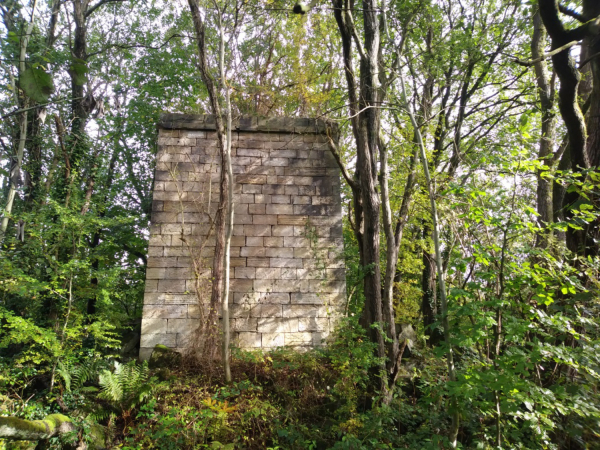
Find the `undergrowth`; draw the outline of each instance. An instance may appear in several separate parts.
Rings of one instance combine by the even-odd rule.
[[[3,406],[11,405],[5,413],[38,420],[53,411],[67,414],[75,421],[80,431],[76,440],[80,442],[97,443],[99,433],[107,448],[136,449],[312,449],[338,449],[445,448],[443,437],[449,424],[445,410],[443,390],[437,390],[445,369],[443,364],[415,364],[428,371],[407,371],[391,405],[384,407],[373,387],[379,384],[372,376],[379,364],[373,346],[355,319],[344,319],[334,340],[327,347],[302,353],[281,348],[268,353],[233,351],[231,368],[234,382],[225,384],[220,361],[199,361],[191,357],[178,358],[177,363],[151,369],[144,363],[89,359],[70,364],[61,364],[57,371],[56,385],[53,391],[24,400],[29,388],[23,384],[19,394],[3,398]],[[48,448],[70,448],[54,438],[48,443]]]
[[[415,448],[440,448],[431,425],[444,432],[447,422],[443,414],[425,414],[412,394],[421,393],[407,377],[404,390],[400,390],[390,408],[381,406],[376,392],[372,391],[370,379],[371,369],[378,366],[371,343],[365,339],[364,330],[348,320],[335,341],[326,348],[300,353],[284,349],[263,353],[235,351],[232,358],[233,384],[224,384],[220,365],[184,359],[180,367],[160,370],[169,387],[139,409],[134,425],[118,436],[125,450],[144,449],[186,449],[209,448],[238,449],[370,449]],[[421,438],[419,446],[413,447],[410,443],[417,434]]]

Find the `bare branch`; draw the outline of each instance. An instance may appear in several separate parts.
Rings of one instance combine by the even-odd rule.
[[[578,44],[580,41],[572,41],[568,43],[549,52],[542,55],[534,60],[526,61],[518,59],[514,59],[514,62],[522,66],[526,66],[527,67],[535,65],[535,64],[551,57]]]
[[[337,163],[341,171],[344,178],[350,187],[354,190],[358,188],[358,186],[354,179],[351,177],[341,158],[338,148],[332,137],[329,129],[328,128],[327,136],[328,140],[329,148]]]
[[[121,3],[127,0],[101,0],[93,6],[88,9],[85,13],[86,18],[90,16],[93,12],[105,4],[109,3],[113,3],[117,2]]]

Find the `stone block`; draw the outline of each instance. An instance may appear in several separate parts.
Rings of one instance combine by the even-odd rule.
[[[264,239],[264,243],[263,243],[265,247],[275,248],[278,247],[283,247],[283,243],[284,243],[283,237],[265,237]]]
[[[144,295],[144,304],[147,305],[161,305],[165,303],[165,294],[163,293],[152,293],[146,292]]]
[[[263,279],[280,279],[281,277],[281,273],[282,269],[278,268],[257,268],[256,271],[256,279],[262,280]]]
[[[176,347],[181,348],[194,348],[194,347],[198,348],[199,345],[198,340],[202,338],[195,333],[177,333],[176,343]]]
[[[291,304],[307,304],[320,305],[324,304],[324,299],[316,293],[291,293]]]
[[[294,346],[298,345],[309,346],[313,344],[313,334],[309,332],[296,332],[294,333],[285,333],[285,344],[283,345],[290,346]]]
[[[284,246],[287,247],[291,247],[295,248],[302,247],[309,248],[310,246],[310,242],[307,238],[299,237],[290,237],[286,236],[285,238],[284,236]]]
[[[265,333],[283,333],[285,332],[290,333],[298,331],[298,319],[292,318],[258,318],[258,326],[257,331]]]
[[[140,361],[145,361],[149,359],[154,349],[154,347],[140,347],[140,351],[139,356]]]
[[[253,282],[253,288],[255,292],[271,292],[273,287],[273,281],[271,280],[263,280],[255,279]]]
[[[307,318],[300,318],[298,324],[298,330],[302,332],[307,331],[329,331],[329,326],[330,326],[328,318],[321,318],[309,317]]]
[[[291,304],[287,305],[283,305],[282,314],[283,312],[283,317],[312,318],[327,318],[340,313],[339,309],[331,306],[300,305],[296,304]]]
[[[345,281],[329,280],[306,280],[309,284],[309,292],[335,293],[345,292],[346,288]]]
[[[157,280],[158,284],[157,292],[174,293],[184,293],[186,290],[185,284],[185,280],[181,279],[174,280],[168,279]]]
[[[154,246],[167,247],[171,245],[171,237],[172,236],[168,235],[154,234],[156,235],[151,235],[149,241],[149,246]]]
[[[262,225],[277,225],[277,216],[275,215],[252,215],[252,222],[253,224]]]
[[[247,236],[246,239],[245,245],[249,247],[263,247],[264,245],[264,237],[260,236]]]
[[[176,334],[142,334],[140,343],[140,347],[153,348],[157,345],[164,345],[168,347],[176,347]]]
[[[266,205],[264,204],[250,204],[248,205],[249,209],[248,210],[249,214],[265,214],[266,212]]]
[[[253,194],[240,194],[238,197],[238,202],[241,203],[254,203],[255,201],[255,195]]]
[[[288,158],[276,157],[271,157],[267,158],[264,158],[262,162],[263,166],[273,166],[284,167],[288,166],[289,162]]]
[[[236,279],[255,279],[255,268],[253,267],[236,267],[235,270],[235,275],[234,275]]]
[[[260,348],[262,344],[261,337],[261,333],[251,332],[239,332],[237,343],[238,343],[239,347],[244,348]]]
[[[242,267],[246,267],[247,265],[247,259],[244,257],[231,257],[230,260],[230,266],[231,268]]]
[[[311,258],[315,257],[313,249],[309,248],[305,248],[299,247],[301,248],[294,248],[294,257],[302,259],[303,258]]]
[[[141,326],[141,334],[167,334],[167,319],[152,319],[146,318],[142,319]]]
[[[310,196],[300,195],[294,195],[296,196],[292,196],[291,200],[294,205],[310,205],[311,203],[311,198]],[[291,213],[288,214],[293,214],[293,209]]]
[[[240,247],[244,246],[245,244],[245,236],[237,235],[239,236],[232,236],[231,241],[231,246]]]
[[[265,251],[265,256],[269,257],[282,258],[293,258],[294,254],[293,252],[294,248],[292,248],[273,247],[275,248],[266,248]]]
[[[255,246],[257,247],[245,247],[241,248],[240,253],[241,257],[265,257],[266,251],[265,247],[259,246]]]
[[[183,318],[187,318],[188,305],[144,305],[142,313],[142,319],[162,319]]]
[[[293,149],[277,149],[271,152],[271,153],[274,157],[287,158],[296,158],[297,154],[297,151]],[[289,166],[289,161],[288,164]]]
[[[297,275],[297,271],[301,269],[289,268],[282,268],[281,271],[281,279],[290,280],[299,279]]]
[[[268,268],[270,265],[270,259],[265,257],[266,258],[256,257],[248,257],[246,260],[246,264],[248,267],[263,268]]]
[[[193,294],[164,294],[164,305],[190,305],[197,304],[198,300],[197,295]]]
[[[244,225],[243,231],[246,236],[271,236],[271,225]]]
[[[278,225],[272,227],[272,235],[275,236],[293,236],[294,231],[294,227],[291,225]],[[278,224],[279,222],[279,217],[278,219]]]
[[[271,185],[267,184],[262,186],[262,194],[279,195],[284,195],[285,193],[285,188],[287,188],[283,185]]]
[[[195,305],[189,305],[188,308],[188,313],[187,318],[194,319],[199,319],[205,317],[206,317],[207,310],[203,309],[202,310],[198,304],[193,304]]]
[[[262,333],[262,348],[268,349],[271,348],[281,347],[285,345],[284,334],[282,333]]]
[[[231,325],[232,331],[247,332],[257,332],[258,320],[257,318],[237,318],[233,320]]]
[[[306,224],[308,220],[308,216],[302,215],[297,215],[299,216],[293,215],[279,215],[278,218],[278,225],[304,225]]]
[[[251,148],[241,148],[241,147],[237,149],[236,154],[237,156],[250,157],[268,157],[269,153],[269,149]]]
[[[189,334],[197,331],[198,327],[200,326],[200,322],[198,319],[184,318],[177,318],[175,319],[168,319],[168,333],[178,333]]]
[[[158,280],[146,280],[145,287],[145,293],[152,293],[159,292],[158,289]]]
[[[161,246],[149,246],[148,251],[148,256],[163,256],[164,254],[164,248]]]
[[[303,260],[299,259],[289,258],[274,258],[276,257],[270,259],[270,267],[289,268],[303,268]]]
[[[162,257],[149,256],[147,262],[147,268],[159,268],[176,267],[177,263],[177,257]]]
[[[281,279],[273,282],[272,292],[309,292],[309,284],[308,280],[297,280],[289,279],[285,280]]]
[[[274,304],[258,304],[260,305],[255,305],[251,312],[251,317],[262,318],[279,318],[283,316],[282,311],[282,305]]]
[[[248,292],[253,290],[253,286],[254,282],[253,280],[243,279],[232,279],[234,280],[230,280],[230,288],[232,291],[239,292]]]
[[[293,205],[289,204],[270,204],[266,206],[266,214],[278,215],[280,214],[289,215],[293,214]],[[275,197],[287,197],[287,203],[289,203],[289,196],[275,196],[274,194],[273,199],[274,203],[277,203],[274,201]],[[277,225],[277,222],[275,221],[274,225]]]
[[[271,197],[270,195],[260,194],[255,194],[254,197],[254,203],[257,204],[269,204],[271,201]]]

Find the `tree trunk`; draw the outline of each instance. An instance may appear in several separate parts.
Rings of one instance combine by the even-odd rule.
[[[219,15],[219,69],[222,87],[225,89],[226,137],[224,148],[224,165],[221,170],[227,174],[227,220],[225,237],[224,260],[223,264],[224,268],[224,287],[222,305],[223,331],[223,338],[222,349],[224,369],[226,382],[230,383],[232,381],[230,364],[230,330],[229,305],[230,254],[231,240],[233,232],[234,220],[233,177],[231,154],[232,128],[232,116],[230,92],[225,73],[225,37],[221,11],[216,11]]]
[[[207,87],[211,108],[215,118],[217,138],[221,155],[221,175],[219,185],[219,202],[215,217],[215,237],[216,241],[214,254],[212,274],[211,302],[207,319],[208,324],[216,323],[216,311],[223,307],[224,268],[226,237],[226,216],[227,200],[229,196],[228,190],[227,161],[226,149],[227,145],[218,91],[208,65],[206,53],[205,25],[200,12],[197,0],[188,0],[194,26],[197,42],[198,56],[198,66],[202,80]],[[207,356],[213,356],[218,346],[211,344],[216,337],[209,334],[206,338],[204,349],[208,351]]]
[[[554,138],[555,118],[553,110],[554,104],[554,90],[550,75],[548,72],[546,60],[542,58],[546,45],[546,33],[539,12],[537,10],[533,17],[534,29],[531,47],[533,59],[537,61],[534,65],[540,105],[542,114],[541,135],[539,145],[538,159],[545,168],[538,169],[536,174],[537,182],[537,211],[539,215],[540,226],[542,230],[538,233],[536,245],[543,248],[547,247],[550,231],[543,230],[547,225],[553,222],[552,183],[550,177],[545,177],[544,173],[553,172],[553,163],[552,158],[554,146]]]
[[[566,49],[552,56],[554,67],[560,81],[559,100],[559,108],[567,130],[570,151],[571,167],[574,173],[580,173],[590,167],[590,160],[587,153],[587,133],[585,121],[578,100],[578,91],[580,79],[580,74],[570,53],[570,49]],[[574,29],[566,30],[560,18],[557,0],[539,0],[540,15],[548,33],[552,40],[552,50],[558,49],[573,41],[579,41],[588,35],[592,23],[586,24]],[[576,230],[569,227],[566,234],[567,248],[578,255],[584,255],[597,252],[597,245],[589,249],[585,230]],[[567,192],[565,196],[565,215],[568,222],[573,216],[571,209],[580,198],[576,191]]]
[[[588,134],[587,147],[587,154],[592,167],[600,167],[600,60],[598,56],[600,53],[600,40],[597,35],[593,37],[589,36],[584,39],[585,54],[590,58],[587,60],[591,70],[592,87],[590,108],[587,114],[587,130]],[[584,0],[583,5],[583,15],[588,21],[599,16],[600,16],[600,2],[597,0]]]

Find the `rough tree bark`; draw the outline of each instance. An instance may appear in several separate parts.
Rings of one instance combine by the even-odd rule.
[[[540,224],[542,228],[553,222],[552,183],[551,179],[542,175],[552,169],[553,162],[555,118],[554,111],[554,85],[545,60],[542,56],[546,46],[546,33],[539,12],[535,11],[533,18],[534,29],[531,46],[533,59],[542,118],[538,157],[541,164],[547,167],[547,169],[538,169],[536,174],[537,180],[537,208]],[[537,236],[537,246],[544,248],[548,245],[549,231],[543,230]]]
[[[359,243],[361,264],[366,270],[364,281],[365,304],[360,323],[367,329],[371,340],[377,344],[378,357],[386,358],[385,333],[395,333],[395,329],[386,330],[371,325],[378,323],[389,328],[384,322],[381,288],[381,271],[379,263],[380,219],[380,201],[377,178],[377,158],[380,128],[380,108],[381,97],[379,66],[381,66],[379,9],[373,0],[365,0],[363,7],[364,47],[354,26],[351,1],[347,0],[333,0],[334,15],[341,35],[346,76],[349,98],[352,130],[355,138],[357,160],[356,164],[353,205],[355,209],[355,229]],[[357,86],[352,61],[352,45],[354,41],[360,56],[360,78]],[[387,377],[381,376],[381,392],[387,390]]]
[[[571,168],[574,173],[581,173],[590,167],[591,152],[595,156],[595,151],[588,146],[588,133],[594,137],[600,130],[588,129],[579,103],[578,93],[581,76],[568,47],[552,56],[554,68],[560,81],[559,98],[559,108],[567,130],[570,154]],[[552,40],[552,50],[556,50],[574,41],[580,41],[586,38],[591,39],[597,38],[600,30],[600,21],[598,17],[590,18],[581,26],[571,29],[566,29],[560,17],[560,7],[557,0],[539,0],[540,15],[547,31]],[[568,248],[573,252],[579,255],[594,255],[598,253],[598,244],[591,238],[589,229],[577,230],[569,227],[566,234]],[[566,193],[564,198],[566,219],[569,220],[573,215],[571,208],[580,198],[576,191]],[[595,11],[595,7],[590,8],[591,2],[587,2],[588,8]]]

